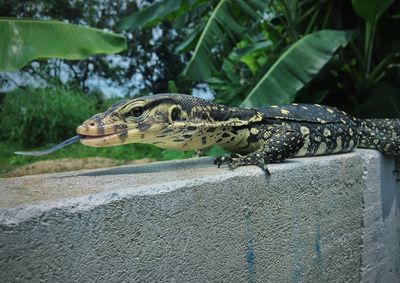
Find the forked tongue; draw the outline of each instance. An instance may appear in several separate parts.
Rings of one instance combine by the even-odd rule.
[[[81,135],[77,135],[56,145],[48,149],[37,151],[22,151],[14,152],[15,154],[27,156],[39,156],[46,155],[50,153],[60,149],[64,147],[72,144],[80,140],[81,139]]]

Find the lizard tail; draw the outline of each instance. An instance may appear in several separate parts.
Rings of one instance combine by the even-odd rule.
[[[400,119],[358,119],[359,139],[359,143],[358,147],[365,148],[375,149],[379,150],[385,154],[389,154],[397,156],[400,156]]]

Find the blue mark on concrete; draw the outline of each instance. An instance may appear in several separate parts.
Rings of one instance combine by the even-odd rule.
[[[321,257],[321,244],[320,239],[321,241],[320,237],[321,238],[319,225],[318,224],[316,228],[315,239],[315,251],[317,255],[317,257]]]
[[[324,279],[324,266],[322,252],[321,233],[320,228],[320,224],[319,220],[320,218],[320,214],[319,211],[316,215],[316,220],[317,222],[315,227],[314,246],[316,256],[315,261],[316,266],[318,267],[318,271],[321,279]]]
[[[248,274],[248,281],[251,282],[256,282],[256,265],[254,250],[253,240],[251,238],[249,241],[248,239],[247,246],[246,255]]]
[[[253,283],[257,282],[256,281],[256,257],[254,251],[254,225],[250,217],[250,214],[247,210],[245,213],[245,222],[246,244],[246,256],[248,275],[248,282]]]

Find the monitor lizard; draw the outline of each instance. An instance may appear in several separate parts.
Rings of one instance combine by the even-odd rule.
[[[290,157],[313,156],[348,152],[357,147],[375,149],[387,154],[396,156],[400,155],[400,119],[357,119],[336,108],[314,104],[294,104],[279,106],[268,106],[256,108],[230,107],[188,95],[180,94],[159,94],[115,102],[105,113],[97,114],[83,122],[76,130],[81,143],[88,146],[101,147],[135,143],[149,143],[165,149],[186,150],[200,150],[216,144],[232,153],[215,159],[214,163],[219,167],[226,163],[231,169],[246,165],[258,165],[269,175],[267,164],[280,162]]]

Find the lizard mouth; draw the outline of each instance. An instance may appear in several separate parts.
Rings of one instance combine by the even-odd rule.
[[[78,126],[76,130],[77,134],[81,136],[80,142],[86,146],[99,147],[112,146],[117,145],[124,144],[128,136],[128,131],[127,127],[121,127],[121,125],[103,125],[99,126],[99,124],[91,120],[86,120],[82,125]]]
[[[123,144],[127,136],[127,131],[122,131],[116,133],[101,135],[84,135],[80,134],[81,137],[80,142],[86,146],[99,147],[112,146],[116,145]]]

